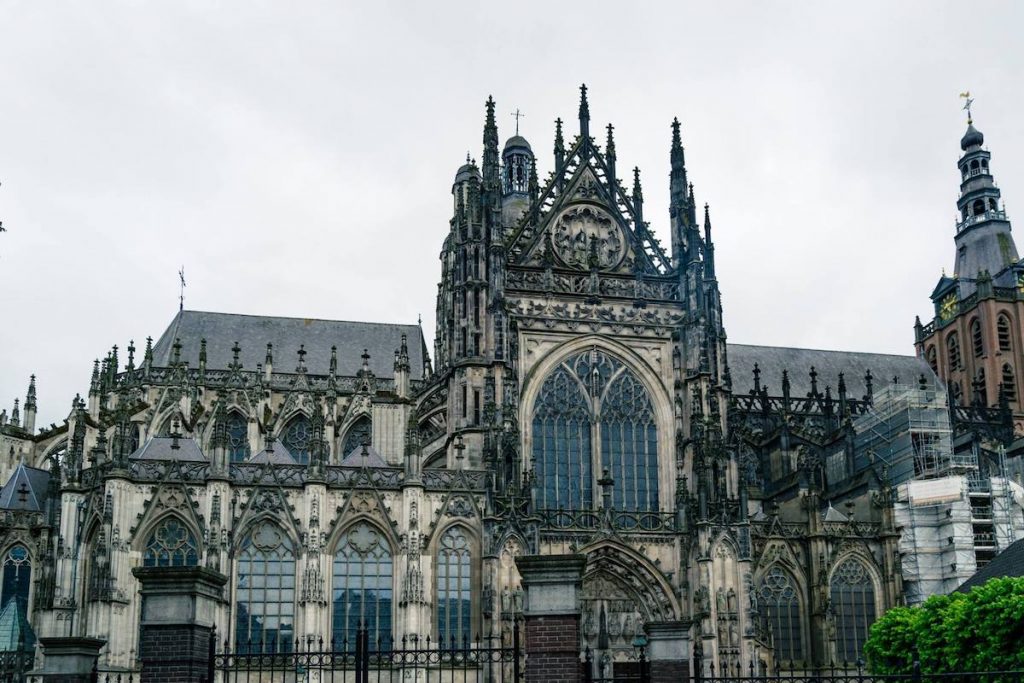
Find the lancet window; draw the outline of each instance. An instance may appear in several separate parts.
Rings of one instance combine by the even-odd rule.
[[[17,607],[23,616],[28,617],[28,603],[31,586],[31,564],[29,552],[23,545],[15,545],[8,550],[3,559],[2,580],[0,587],[0,610],[6,607],[12,600],[17,600]]]
[[[775,650],[775,657],[777,662],[801,661],[804,656],[801,609],[798,590],[792,576],[778,565],[774,565],[766,572],[761,581],[758,593],[759,601],[772,633]]]
[[[946,341],[948,361],[950,370],[953,371],[961,369],[961,356],[958,335],[954,332],[948,336]]]
[[[1002,351],[1007,351],[1011,350],[1011,339],[1009,319],[1005,315],[1001,314],[997,317],[997,334],[999,349]]]
[[[191,531],[182,521],[175,517],[167,517],[155,527],[146,542],[144,557],[144,566],[197,566],[199,559],[198,545],[195,537]]]
[[[369,418],[364,416],[357,419],[348,430],[341,452],[342,459],[352,454],[356,449],[360,449],[365,442],[368,446],[371,442],[372,428],[372,424]]]
[[[974,319],[970,325],[970,329],[973,353],[974,357],[979,358],[984,355],[984,347],[982,330],[979,319]]]
[[[532,425],[532,452],[540,482],[539,506],[543,508],[590,509],[596,506],[595,492],[598,479],[606,469],[613,480],[612,507],[621,510],[657,510],[658,506],[657,426],[649,392],[636,375],[617,358],[596,348],[578,354],[559,364],[544,381],[533,410]]]
[[[470,639],[471,619],[471,555],[470,542],[464,529],[458,526],[449,528],[441,538],[437,558],[437,585],[436,589],[437,621],[437,635],[441,644],[454,642],[460,644]]]
[[[380,530],[366,522],[359,522],[344,533],[339,542],[333,561],[332,622],[332,637],[337,649],[347,642],[349,647],[355,647],[356,633],[362,623],[367,628],[370,647],[375,649],[377,644],[389,641],[392,636],[393,558],[390,544]]]
[[[259,651],[289,652],[294,638],[295,590],[295,556],[291,541],[282,529],[272,522],[266,521],[257,525],[242,543],[237,563],[235,623],[236,621],[236,651],[243,653]]]
[[[226,423],[226,431],[228,455],[231,462],[237,462],[246,460],[250,454],[250,446],[248,436],[248,426],[246,418],[240,413],[233,411],[227,414]]]
[[[299,414],[288,423],[281,438],[281,443],[298,463],[303,464],[308,463],[311,445],[311,427],[309,418],[303,414]]]
[[[1008,362],[1002,365],[1001,380],[1001,389],[1004,399],[1008,402],[1016,402],[1016,380],[1013,368]]]
[[[831,581],[831,606],[835,620],[837,657],[839,661],[851,664],[863,657],[863,648],[870,627],[876,617],[876,607],[874,585],[867,570],[861,561],[849,557],[836,568]]]

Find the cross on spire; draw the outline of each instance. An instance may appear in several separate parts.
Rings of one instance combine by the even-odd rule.
[[[968,119],[968,124],[973,124],[971,109],[974,99],[970,97],[970,91],[966,91],[959,94],[965,101],[964,106],[961,108],[966,111]]]
[[[516,129],[515,135],[519,136],[519,122],[520,118],[524,118],[526,114],[522,114],[518,107],[511,115],[515,118],[516,122]]]
[[[183,264],[178,273],[180,282],[179,295],[179,311],[183,310],[184,292],[186,284],[184,273],[184,269]]]

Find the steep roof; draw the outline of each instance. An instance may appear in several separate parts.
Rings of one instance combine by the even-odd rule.
[[[424,345],[421,328],[417,325],[322,320],[318,319],[263,316],[185,310],[178,313],[153,347],[153,363],[159,367],[167,366],[172,359],[174,339],[182,339],[181,359],[197,368],[201,338],[207,341],[207,368],[225,370],[232,361],[232,348],[237,341],[240,348],[239,358],[245,370],[255,370],[256,365],[265,361],[267,343],[273,343],[274,364],[276,369],[291,372],[297,364],[297,353],[301,344],[307,353],[305,362],[310,374],[328,375],[332,345],[337,347],[339,376],[356,376],[362,365],[362,353],[365,348],[370,354],[370,368],[376,376],[386,378],[394,377],[394,351],[400,347],[402,333],[407,336],[412,378],[422,377],[424,361]]]
[[[903,384],[916,384],[923,373],[931,384],[937,380],[926,362],[913,356],[734,344],[729,344],[727,348],[729,366],[734,394],[748,393],[753,387],[753,370],[756,362],[760,371],[760,383],[773,395],[782,395],[782,371],[787,370],[793,397],[803,397],[810,391],[810,370],[813,366],[817,374],[818,391],[823,393],[827,385],[832,387],[833,396],[837,396],[838,373],[843,372],[848,396],[860,399],[867,391],[864,379],[869,369],[873,377],[872,384],[874,392],[890,384],[895,376]]]
[[[195,439],[185,437],[179,437],[176,445],[174,437],[152,437],[129,458],[140,460],[171,460],[197,462],[207,461]]]
[[[4,486],[0,490],[0,509],[42,511],[50,479],[50,473],[46,470],[29,467],[20,463]]]
[[[1015,577],[1024,576],[1024,539],[1020,539],[1008,546],[998,554],[986,565],[975,573],[957,588],[957,592],[967,592],[973,588],[981,585],[993,578],[1004,577]]]
[[[6,602],[0,614],[0,649],[7,652],[16,651],[32,651],[36,640],[34,632],[27,618],[27,605],[25,599],[21,597],[15,597]]]

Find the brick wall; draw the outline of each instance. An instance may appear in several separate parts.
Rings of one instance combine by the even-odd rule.
[[[579,617],[575,615],[561,615],[559,616],[528,616],[525,621],[526,675],[526,683],[574,683],[581,680],[581,665],[579,653]]]
[[[140,678],[141,682],[183,683],[206,682],[208,673],[210,628],[192,625],[143,625],[139,649],[142,671]]]
[[[685,660],[656,660],[650,662],[651,683],[688,683],[690,679],[689,662]]]

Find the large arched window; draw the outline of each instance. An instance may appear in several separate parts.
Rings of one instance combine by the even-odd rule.
[[[657,426],[649,393],[637,376],[615,357],[595,348],[578,354],[559,364],[544,381],[533,410],[532,427],[532,451],[540,484],[538,505],[542,508],[587,509],[595,507],[594,493],[597,478],[606,468],[614,481],[612,504],[615,509],[640,510],[658,510]]]
[[[311,427],[309,418],[302,414],[298,414],[286,426],[281,438],[281,442],[291,456],[299,463],[303,464],[308,463],[311,445]]]
[[[801,608],[798,591],[795,582],[789,573],[776,564],[766,572],[761,581],[759,591],[759,601],[767,620],[773,637],[775,658],[777,662],[801,661],[804,657]]]
[[[341,648],[346,641],[349,647],[355,647],[356,633],[362,623],[367,629],[371,648],[392,638],[393,558],[389,542],[380,530],[366,522],[360,522],[343,533],[333,560],[332,623],[332,636],[336,648]]]
[[[867,638],[869,628],[876,618],[876,608],[874,586],[869,574],[862,562],[849,557],[836,568],[831,581],[831,607],[835,618],[837,656],[840,661],[851,664],[862,658],[864,644]]]
[[[357,419],[347,431],[340,455],[341,459],[343,459],[361,447],[365,443],[370,445],[372,434],[372,424],[369,417],[364,416]]]
[[[291,650],[294,636],[295,590],[295,557],[291,541],[283,530],[273,522],[265,521],[255,526],[242,543],[237,562],[235,622],[236,626],[236,651],[243,653],[261,650],[279,652]]]
[[[195,537],[188,527],[176,517],[167,517],[156,526],[147,540],[144,555],[144,566],[197,566],[199,561],[198,545]]]
[[[461,644],[470,638],[471,620],[471,557],[470,542],[464,529],[456,526],[448,529],[441,538],[437,556],[437,581],[436,585],[437,631],[439,642],[443,644],[454,642]]]
[[[12,600],[18,600],[18,608],[27,618],[27,609],[31,585],[31,563],[28,551],[23,545],[15,545],[8,550],[3,559],[2,580],[0,587],[0,611]]]
[[[954,332],[949,335],[946,340],[949,369],[953,371],[961,369],[961,356],[958,335]]]
[[[250,446],[248,436],[248,427],[247,418],[237,411],[230,411],[227,416],[225,423],[228,455],[230,462],[237,462],[246,460],[250,454]]]

